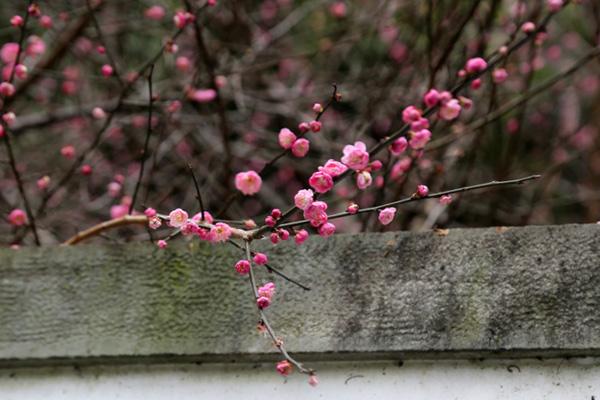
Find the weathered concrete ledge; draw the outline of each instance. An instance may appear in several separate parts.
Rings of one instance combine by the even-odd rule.
[[[431,232],[340,235],[324,240],[315,237],[302,246],[259,244],[268,251],[273,264],[312,288],[308,293],[273,276],[279,290],[274,305],[268,310],[274,325],[292,353],[301,353],[306,359],[440,357],[539,357],[600,355],[600,225],[566,225],[500,229],[456,229],[443,236]],[[0,365],[104,362],[264,360],[275,357],[269,341],[256,333],[257,318],[248,280],[233,273],[233,264],[242,254],[230,245],[212,246],[195,242],[161,251],[147,244],[6,250],[0,252]]]

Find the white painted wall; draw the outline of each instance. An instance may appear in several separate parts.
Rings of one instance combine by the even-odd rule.
[[[548,399],[583,400],[600,399],[600,359],[576,359],[570,360],[485,361],[481,362],[457,361],[417,362],[405,362],[403,366],[390,362],[355,362],[310,364],[319,370],[320,385],[316,388],[310,387],[304,375],[294,374],[285,380],[276,374],[272,365],[175,365],[100,367],[45,369],[40,370],[30,369],[0,370],[0,400],[73,399],[98,400],[131,399],[153,400],[158,399],[178,400],[199,399],[272,400],[295,399],[332,399],[351,400],[356,399],[459,400],[533,400]],[[519,366],[510,372],[506,367],[512,364]]]

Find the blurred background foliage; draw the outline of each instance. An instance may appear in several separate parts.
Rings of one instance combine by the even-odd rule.
[[[219,102],[200,103],[189,100],[188,90],[212,87],[211,73],[198,47],[191,25],[176,39],[177,51],[165,54],[157,60],[153,78],[156,95],[149,158],[136,209],[151,206],[164,213],[176,207],[197,210],[195,191],[186,166],[191,163],[200,180],[207,209],[229,219],[255,218],[258,223],[272,207],[287,209],[312,172],[328,158],[339,159],[344,145],[361,139],[371,147],[402,126],[401,110],[409,104],[419,104],[427,88],[450,89],[459,81],[457,74],[469,57],[490,55],[504,44],[524,35],[518,30],[524,21],[540,23],[547,13],[546,0],[438,0],[416,1],[359,0],[338,1],[310,0],[218,1],[216,7],[204,7],[204,1],[192,2],[219,83],[231,158],[224,148]],[[595,0],[584,0],[568,6],[549,21],[547,34],[524,45],[501,66],[510,74],[506,82],[497,86],[489,75],[483,76],[481,88],[462,92],[474,105],[453,122],[433,122],[433,141],[407,174],[392,173],[398,159],[387,152],[378,155],[384,166],[376,185],[359,192],[350,178],[337,186],[334,194],[326,197],[332,211],[343,210],[350,201],[366,206],[410,196],[420,182],[435,190],[539,173],[544,178],[521,187],[465,194],[446,208],[431,200],[401,207],[395,222],[385,229],[430,229],[434,227],[582,223],[600,220],[600,154],[598,131],[600,124],[600,60],[597,56],[565,78],[561,74],[600,44],[600,5]],[[101,66],[110,61],[96,49],[102,41],[89,17],[89,8],[82,0],[54,0],[38,2],[43,15],[52,16],[52,27],[44,29],[36,19],[30,21],[26,41],[45,44],[43,54],[26,58],[25,65],[39,77],[9,105],[18,117],[12,132],[15,152],[34,210],[45,194],[35,184],[42,176],[49,176],[52,188],[75,161],[61,156],[61,147],[72,144],[78,156],[92,142],[105,121],[90,117],[94,106],[110,110],[122,90],[117,79],[101,76]],[[92,152],[83,161],[94,169],[90,176],[76,172],[50,199],[37,219],[44,243],[57,243],[81,229],[110,218],[112,206],[127,203],[137,181],[140,155],[146,134],[148,93],[145,79],[138,80]],[[105,0],[94,13],[107,48],[124,80],[152,58],[176,31],[172,14],[186,5],[179,1]],[[313,120],[312,103],[328,101],[335,82],[343,100],[332,105],[322,117],[323,131],[307,136],[312,144],[307,158],[283,157],[272,172],[263,175],[265,184],[258,196],[233,198],[232,174],[251,168],[258,170],[280,152],[276,135],[283,126],[297,131],[298,123]],[[0,154],[0,213],[4,216],[22,204],[4,150]],[[0,8],[0,43],[17,42],[19,32],[8,23],[13,14],[24,14],[24,1],[2,0]],[[339,231],[382,230],[372,215],[339,221]],[[70,39],[64,53],[42,69],[35,67],[65,40],[74,24],[88,18],[77,36]],[[0,224],[1,243],[31,243],[25,229]],[[134,239],[148,237],[144,230],[125,228],[95,240]],[[527,100],[487,123],[475,125],[521,96]],[[162,21],[145,18],[145,10],[159,4],[167,11]],[[528,93],[556,77],[557,83],[534,97]],[[183,101],[181,110],[169,113],[168,106],[175,100]],[[190,60],[189,69],[177,68],[178,56]]]

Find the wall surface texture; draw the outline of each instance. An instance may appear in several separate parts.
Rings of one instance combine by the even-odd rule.
[[[300,248],[288,242],[275,247],[263,240],[253,247],[267,252],[273,265],[312,289],[307,292],[258,267],[259,282],[274,280],[278,288],[274,304],[267,310],[272,323],[290,351],[310,366],[324,365],[320,373],[324,384],[314,392],[326,396],[335,381],[346,399],[361,398],[360,394],[387,391],[385,398],[512,398],[599,398],[600,364],[592,357],[600,356],[600,225],[570,225],[515,228],[458,229],[442,232],[337,235],[329,239],[313,238]],[[27,390],[43,390],[48,399],[61,398],[59,393],[76,393],[69,398],[105,398],[140,398],[136,391],[147,391],[147,398],[165,398],[169,387],[179,387],[181,399],[191,398],[192,393],[248,393],[247,398],[258,398],[261,391],[291,394],[301,383],[304,394],[306,377],[294,376],[285,383],[269,368],[254,368],[251,363],[270,362],[279,358],[270,342],[256,332],[257,315],[248,278],[236,275],[232,265],[243,255],[236,247],[189,242],[161,250],[147,244],[0,250],[0,368],[0,399],[33,398]],[[402,368],[396,367],[399,360],[406,361]]]

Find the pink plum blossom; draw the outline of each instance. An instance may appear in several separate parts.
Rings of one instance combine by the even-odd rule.
[[[225,223],[217,222],[210,230],[210,240],[213,242],[222,242],[227,240],[231,237],[232,233],[230,226]]]
[[[285,149],[290,149],[297,138],[295,134],[290,130],[288,128],[284,128],[282,129],[281,129],[278,135],[278,141],[280,146]]]
[[[423,100],[424,102],[427,107],[431,107],[435,106],[439,103],[440,99],[440,95],[438,91],[435,89],[430,89],[424,96]]]
[[[235,264],[235,268],[237,272],[241,275],[245,275],[249,273],[251,266],[248,260],[243,259],[239,261]]]
[[[8,220],[11,225],[16,226],[21,226],[27,223],[27,216],[25,212],[21,209],[14,209],[9,213],[8,218]]]
[[[457,118],[461,111],[461,107],[457,99],[451,99],[441,106],[438,115],[443,119],[449,121]]]
[[[169,226],[176,228],[183,226],[188,219],[188,213],[180,208],[171,211],[169,215]]]
[[[381,224],[386,225],[390,224],[393,220],[395,216],[397,210],[393,207],[388,207],[379,211],[378,218]]]
[[[294,239],[296,244],[299,245],[301,244],[308,239],[309,235],[309,234],[306,230],[302,229],[296,233]]]
[[[66,158],[69,159],[73,158],[75,154],[75,150],[74,146],[70,145],[65,145],[67,146],[62,147],[60,151],[61,155]]]
[[[426,197],[429,193],[429,188],[425,185],[420,184],[417,187],[416,195],[419,197]]]
[[[106,64],[102,66],[101,71],[102,75],[106,77],[113,75],[114,71],[113,67],[111,65],[107,64]]]
[[[126,215],[127,215],[129,206],[127,205],[121,204],[117,204],[119,205],[115,205],[111,206],[110,211],[110,215],[112,220],[113,219],[120,218]]]
[[[162,6],[158,5],[154,5],[146,9],[144,13],[145,17],[152,20],[159,21],[163,19],[165,17],[166,13],[165,9]]]
[[[316,133],[320,131],[322,127],[322,126],[321,122],[314,120],[309,123],[310,130],[314,133]]]
[[[157,246],[161,249],[165,249],[168,245],[168,243],[164,240],[158,240],[156,244],[157,244]]]
[[[187,96],[189,100],[194,101],[198,103],[207,103],[212,101],[216,99],[217,93],[214,89],[193,89],[187,92]]]
[[[310,143],[307,139],[303,138],[298,138],[300,139],[295,140],[292,145],[291,147],[291,151],[294,156],[300,158],[305,157],[309,150],[310,144]]]
[[[50,183],[50,177],[46,175],[39,179],[38,179],[36,183],[39,190],[46,190],[48,187]]]
[[[408,146],[408,142],[406,138],[405,137],[401,137],[397,139],[390,145],[390,152],[394,155],[399,155],[403,153],[407,148]]]
[[[370,186],[371,185],[373,180],[372,177],[371,173],[368,171],[364,170],[357,173],[356,178],[356,184],[359,189],[363,190]]]
[[[294,197],[294,202],[296,207],[302,210],[304,210],[309,206],[312,204],[313,200],[314,192],[310,189],[302,189],[298,191]]]
[[[319,171],[324,172],[328,174],[333,178],[337,177],[347,171],[348,167],[342,163],[333,159],[329,159],[323,166],[318,168]]]
[[[327,207],[327,203],[320,201],[315,201],[303,211],[304,217],[309,220],[312,226],[317,227],[328,221],[328,217],[326,213]]]
[[[261,296],[256,300],[257,306],[260,309],[266,309],[264,308],[270,307],[269,306],[271,302],[269,298],[264,296]]]
[[[449,205],[452,201],[453,199],[451,195],[442,195],[439,200],[440,204],[445,205]]]
[[[470,74],[481,72],[487,68],[487,63],[483,58],[479,57],[475,57],[468,60],[465,65],[465,70]]]
[[[354,214],[358,213],[359,209],[359,205],[355,203],[352,203],[347,206],[346,211],[347,212],[350,214]]]
[[[272,298],[275,293],[276,288],[274,283],[272,282],[267,282],[267,283],[261,286],[257,289],[259,296],[265,297],[269,299],[273,299]]]
[[[360,141],[356,141],[353,145],[346,145],[343,150],[343,156],[341,159],[342,162],[350,168],[356,171],[366,168],[369,162],[369,154],[366,150],[366,144]]]
[[[321,225],[318,230],[319,235],[323,237],[327,237],[332,235],[334,234],[336,229],[335,225],[329,222],[328,222]]]
[[[422,114],[421,110],[412,105],[410,105],[403,110],[402,115],[403,122],[409,124],[412,122],[418,121],[421,118]]]
[[[4,44],[0,50],[0,58],[4,64],[14,64],[19,50],[19,43],[9,42]]]
[[[431,138],[431,132],[427,129],[423,129],[419,131],[414,133],[411,138],[409,142],[411,148],[417,150],[423,149],[430,140]]]
[[[333,180],[331,176],[324,172],[318,171],[313,173],[309,179],[309,185],[318,193],[325,193],[329,191],[333,186]]]
[[[292,371],[292,365],[286,360],[284,360],[277,363],[276,368],[277,371],[280,375],[285,376],[289,375]]]
[[[508,75],[506,69],[502,68],[496,68],[492,73],[492,75],[494,83],[498,84],[502,83],[507,79]]]
[[[253,260],[257,265],[263,265],[267,263],[268,262],[268,258],[266,254],[258,252],[254,255]]]
[[[255,194],[259,192],[262,185],[262,180],[259,174],[252,170],[247,171],[236,174],[235,179],[235,187],[245,195],[251,195]]]

